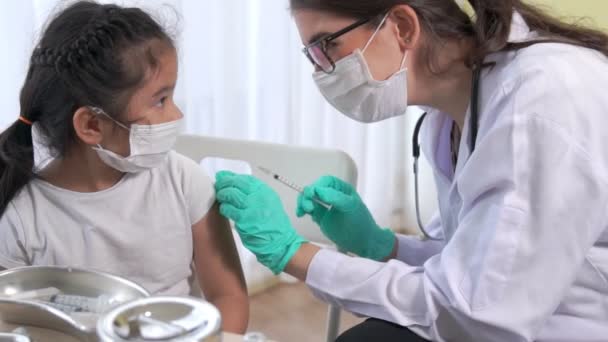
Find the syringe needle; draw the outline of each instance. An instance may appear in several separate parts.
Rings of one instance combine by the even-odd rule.
[[[277,181],[298,192],[303,194],[303,188],[290,181],[266,168],[265,167],[257,166],[259,170],[267,174]],[[328,210],[332,210],[332,206],[322,201],[315,197],[311,199],[316,203],[322,206]]]

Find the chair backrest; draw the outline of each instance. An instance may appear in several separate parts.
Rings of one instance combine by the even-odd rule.
[[[241,161],[249,164],[254,175],[267,183],[278,193],[293,224],[301,235],[313,242],[329,244],[331,243],[320,231],[317,225],[308,217],[298,219],[295,214],[297,199],[297,193],[259,170],[256,166],[261,166],[271,170],[301,186],[308,185],[321,176],[330,174],[338,177],[356,186],[357,180],[357,171],[355,163],[349,155],[339,150],[319,149],[261,142],[218,138],[189,135],[185,135],[178,138],[175,150],[199,163],[208,158],[218,158]]]

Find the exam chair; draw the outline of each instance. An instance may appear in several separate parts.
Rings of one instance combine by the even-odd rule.
[[[328,245],[332,243],[321,232],[318,226],[308,217],[300,219],[296,217],[297,193],[293,190],[278,182],[259,170],[256,166],[262,166],[275,172],[302,186],[312,183],[321,176],[330,174],[338,177],[356,186],[357,182],[357,169],[355,163],[349,155],[342,151],[294,146],[261,142],[207,137],[191,135],[180,136],[175,147],[176,151],[200,163],[207,158],[217,158],[240,161],[248,163],[254,175],[268,184],[278,193],[289,216],[299,234],[311,242]],[[328,310],[327,329],[327,342],[334,342],[339,332],[340,314],[340,308],[331,305]]]

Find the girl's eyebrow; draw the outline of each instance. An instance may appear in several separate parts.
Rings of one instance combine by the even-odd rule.
[[[157,97],[162,94],[166,92],[170,92],[170,91],[174,90],[175,86],[176,85],[171,85],[169,86],[165,86],[163,87],[154,94],[153,97]]]

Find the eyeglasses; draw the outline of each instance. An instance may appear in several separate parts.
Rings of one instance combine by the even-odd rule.
[[[325,73],[330,74],[335,70],[335,62],[329,55],[327,51],[328,45],[332,41],[357,28],[371,21],[374,17],[370,18],[362,19],[336,32],[323,37],[304,47],[302,51],[306,55],[313,65]]]

